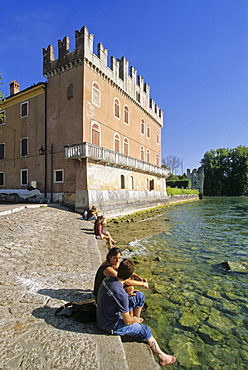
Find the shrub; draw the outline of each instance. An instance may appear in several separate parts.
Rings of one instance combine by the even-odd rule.
[[[167,193],[167,195],[172,196],[180,194],[199,194],[199,191],[195,189],[182,189],[176,188],[166,187]]]

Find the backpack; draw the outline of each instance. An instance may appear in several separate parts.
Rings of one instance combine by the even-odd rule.
[[[83,323],[92,322],[96,322],[96,300],[94,299],[88,299],[86,300],[77,302],[73,303],[74,302],[69,302],[60,307],[55,311],[55,315],[60,316],[67,317],[67,318],[73,316],[76,321]]]

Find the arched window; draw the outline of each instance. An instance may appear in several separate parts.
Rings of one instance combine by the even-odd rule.
[[[124,138],[123,145],[123,153],[126,155],[130,154],[129,153],[129,143],[127,138]]]
[[[128,106],[125,105],[124,108],[124,123],[129,124],[129,110]]]
[[[123,175],[121,175],[121,189],[125,189],[125,176]]]
[[[71,84],[68,84],[67,89],[67,99],[71,99],[73,96],[74,87],[73,83],[69,83]]]
[[[117,132],[114,137],[114,149],[116,152],[120,152],[120,136]]]
[[[98,84],[99,83],[93,82],[92,87],[92,103],[97,106],[100,107],[100,88]]]
[[[100,146],[100,127],[98,123],[97,122],[93,122],[92,124],[91,137],[92,135],[91,140],[92,144],[94,144]]]
[[[140,157],[143,162],[144,160],[144,146],[141,146],[140,151]]]
[[[150,163],[150,151],[151,150],[147,149],[147,162]]]
[[[160,166],[159,154],[157,152],[156,157],[156,166]]]
[[[116,98],[115,97],[114,104],[114,116],[119,119],[120,117],[120,103],[118,99]]]
[[[147,123],[147,138],[150,138],[150,125],[151,124]]]
[[[156,136],[156,143],[159,144],[160,142],[160,137],[159,132],[157,129]]]
[[[144,119],[141,119],[141,134],[144,135],[145,133],[145,124]]]

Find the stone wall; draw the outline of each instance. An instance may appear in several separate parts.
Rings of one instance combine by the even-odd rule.
[[[89,200],[89,204],[95,205],[100,213],[108,217],[113,216],[119,216],[135,212],[139,210],[147,209],[160,206],[193,200],[198,200],[199,196],[196,194],[191,194],[171,196],[167,196],[165,192],[145,191],[106,191],[89,191],[85,190],[83,191],[77,191],[76,198],[77,198],[76,207],[76,211],[81,213],[85,210],[84,202]]]
[[[204,171],[203,167],[199,167],[198,169],[193,169],[191,173],[190,169],[187,169],[187,178],[191,180],[191,188],[194,189],[199,190],[200,194],[203,194],[204,178]]]

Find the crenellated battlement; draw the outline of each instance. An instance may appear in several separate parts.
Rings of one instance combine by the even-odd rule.
[[[129,63],[124,56],[120,59],[111,56],[110,61],[110,66],[108,66],[108,49],[105,49],[102,43],[97,44],[97,55],[93,53],[94,41],[94,35],[89,33],[87,27],[83,26],[80,31],[75,31],[75,51],[69,52],[70,44],[69,36],[65,36],[63,40],[58,40],[58,59],[54,59],[53,45],[49,45],[47,49],[43,48],[43,75],[48,78],[84,63],[88,65],[93,70],[114,87],[127,96],[155,119],[163,127],[163,112],[154,101],[150,97],[150,87],[131,65],[129,68]]]
[[[203,194],[204,182],[204,169],[202,166],[197,169],[193,169],[191,173],[190,169],[187,169],[187,178],[191,180],[191,188],[199,190],[200,193]]]

